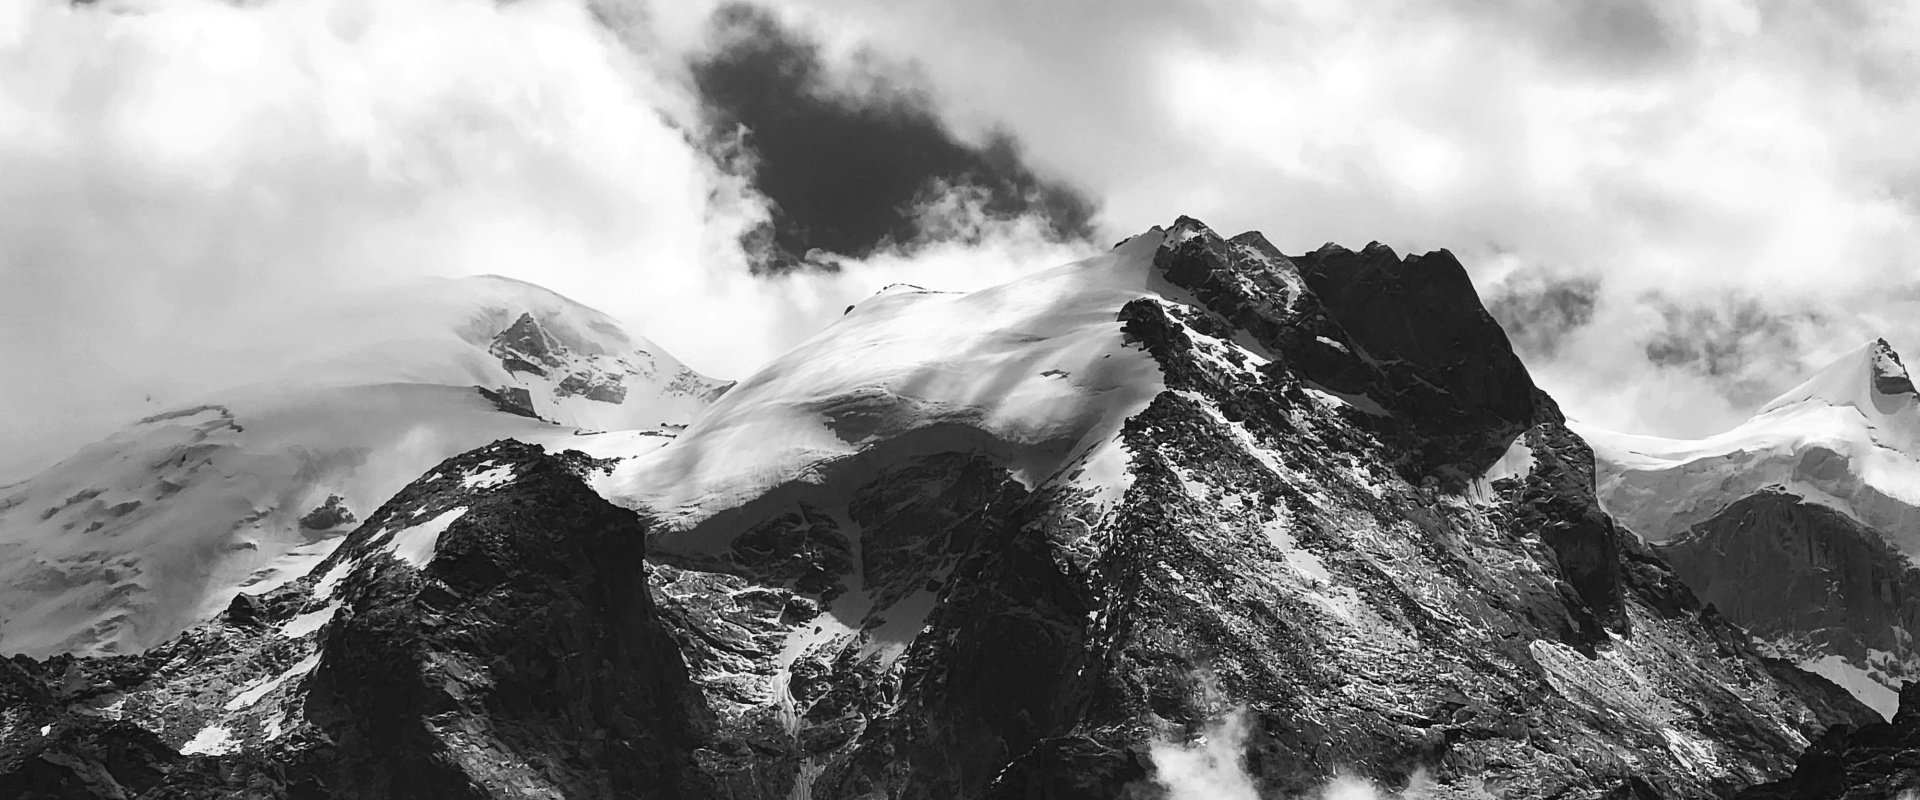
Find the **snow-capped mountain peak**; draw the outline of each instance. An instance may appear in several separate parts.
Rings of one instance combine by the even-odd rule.
[[[625,464],[616,473],[608,493],[661,514],[669,527],[684,530],[716,512],[790,482],[819,483],[825,471],[848,468],[878,441],[897,449],[902,441],[925,440],[930,447],[988,451],[1017,465],[1029,483],[1041,481],[1072,457],[1085,457],[1162,388],[1157,370],[1144,354],[1126,347],[1115,317],[1124,304],[1151,292],[1153,255],[1164,240],[1158,228],[1094,258],[1044,271],[975,293],[935,292],[899,284],[861,302],[819,334],[778,358],[723,396],[670,446]],[[684,546],[676,534],[662,547]]]
[[[1920,399],[1897,353],[1882,339],[1859,346],[1761,408],[1755,415],[1731,430],[1698,439],[1678,439],[1621,433],[1579,424],[1575,429],[1593,446],[1602,463],[1602,496],[1609,501],[1609,510],[1643,538],[1657,542],[1670,539],[1739,498],[1770,485],[1779,485],[1809,500],[1832,507],[1897,537],[1897,546],[1911,556],[1920,556],[1920,533],[1907,532],[1910,522],[1920,518]]]
[[[1762,638],[1771,650],[1841,683],[1884,713],[1892,713],[1901,681],[1920,676],[1920,653],[1910,634],[1920,630],[1920,579],[1912,566],[1920,559],[1920,398],[1898,354],[1882,339],[1852,350],[1769,403],[1733,430],[1695,440],[1626,435],[1584,426],[1577,431],[1595,447],[1601,497],[1607,510],[1647,541],[1660,545],[1694,590]]]
[[[230,356],[243,384],[207,387],[198,401],[144,418],[21,483],[0,488],[0,653],[127,652],[153,644],[220,610],[236,590],[263,591],[301,574],[331,551],[355,518],[363,518],[430,465],[501,437],[579,447],[590,441],[614,441],[624,452],[641,452],[666,442],[730,385],[701,375],[609,316],[531,283],[491,276],[425,282],[286,310],[288,334],[268,330]],[[316,329],[325,336],[296,339]]]
[[[1883,338],[1865,344],[1835,361],[1806,380],[1763,406],[1758,413],[1762,415],[1800,403],[1817,402],[1835,406],[1851,406],[1872,420],[1912,414],[1920,405],[1920,398],[1899,356]]]

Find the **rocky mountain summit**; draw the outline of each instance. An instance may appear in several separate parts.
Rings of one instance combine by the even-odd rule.
[[[969,295],[900,289],[877,296],[716,399],[664,447],[591,455],[505,441],[443,461],[388,500],[298,580],[235,598],[217,618],[138,656],[13,658],[0,677],[0,794],[25,797],[279,797],[1046,798],[1076,800],[1165,797],[1185,789],[1165,758],[1235,722],[1223,768],[1261,797],[1308,796],[1339,775],[1435,797],[1722,797],[1791,775],[1804,750],[1838,724],[1867,732],[1877,716],[1837,685],[1757,651],[1745,632],[1699,602],[1665,561],[1599,509],[1592,454],[1526,372],[1451,253],[1402,258],[1381,245],[1286,256],[1255,232],[1226,239],[1186,217],[1094,257]],[[534,366],[552,346],[516,320],[507,350]]]

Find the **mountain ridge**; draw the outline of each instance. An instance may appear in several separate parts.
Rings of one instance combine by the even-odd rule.
[[[1760,653],[1597,505],[1591,452],[1529,376],[1450,253],[1401,258],[1382,247],[1289,258],[1256,233],[1226,238],[1184,217],[1108,254],[970,295],[882,294],[735,388],[666,446],[638,452],[588,437],[576,455],[506,441],[441,462],[371,514],[324,563],[144,656],[15,662],[30,712],[0,714],[0,779],[260,797],[616,796],[651,768],[669,796],[753,798],[1111,798],[1166,795],[1155,747],[1193,745],[1229,712],[1246,726],[1235,760],[1264,795],[1303,796],[1340,774],[1451,797],[1719,796],[1788,775],[1798,754],[1832,724],[1869,722],[1872,714],[1837,686]],[[635,727],[582,703],[604,691],[630,698],[658,724]],[[610,671],[569,651],[661,657]],[[104,724],[143,744],[117,751],[87,738]],[[590,740],[645,761],[627,766],[567,743]],[[392,766],[412,758],[432,766],[411,776]]]

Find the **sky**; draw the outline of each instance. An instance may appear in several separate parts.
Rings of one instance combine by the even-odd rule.
[[[1288,253],[1379,240],[1403,253],[1448,248],[1461,258],[1536,377],[1572,415],[1603,427],[1684,437],[1724,430],[1825,362],[1877,335],[1920,354],[1920,147],[1920,8],[1879,2],[1421,0],[1168,3],[1092,0],[590,0],[269,0],[237,4],[201,0],[0,3],[0,393],[0,468],[46,458],[111,431],[153,403],[185,402],[252,369],[221,354],[320,295],[420,277],[494,273],[530,280],[603,309],[707,374],[738,379],[888,283],[973,289],[1086,255],[1185,213],[1229,234],[1258,229]]]

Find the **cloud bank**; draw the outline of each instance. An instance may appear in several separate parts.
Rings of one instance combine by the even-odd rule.
[[[1467,263],[1496,310],[1538,310],[1545,277],[1586,297],[1573,315],[1503,319],[1535,328],[1519,342],[1533,370],[1573,413],[1617,428],[1691,435],[1725,428],[1808,371],[1875,334],[1907,347],[1920,346],[1912,312],[1920,275],[1910,255],[1920,251],[1920,154],[1906,143],[1920,113],[1920,10],[1868,1],[1796,6],[1735,0],[1610,0],[1598,3],[1466,2],[1059,2],[895,0],[778,0],[791,16],[849,52],[864,43],[913,60],[941,91],[942,113],[961,131],[1001,126],[1019,136],[1031,161],[1085,187],[1101,203],[1106,233],[1138,229],[1186,212],[1224,230],[1261,229],[1287,252],[1380,239],[1403,252],[1449,247]]]
[[[831,320],[848,304],[893,281],[980,285],[1083,254],[1088,248],[1051,216],[1024,213],[976,169],[887,211],[934,235],[865,244],[853,259],[819,256],[831,269],[757,278],[750,234],[784,217],[739,161],[715,150],[710,134],[721,120],[694,82],[691,65],[712,57],[710,12],[541,0],[505,4],[452,0],[230,4],[208,0],[139,0],[78,5],[35,0],[0,8],[0,214],[0,353],[14,378],[0,383],[0,474],[54,457],[137,416],[249,378],[261,365],[230,360],[233,344],[287,324],[315,297],[418,278],[493,273],[530,280],[613,313],[700,369],[737,377]],[[1012,160],[997,163],[1036,194],[1047,188]],[[922,137],[944,129],[921,112]],[[946,139],[961,156],[993,156]]]
[[[628,0],[215,2],[211,0],[25,1],[0,8],[0,352],[16,379],[0,383],[0,471],[113,429],[150,396],[167,403],[238,378],[221,346],[275,321],[272,311],[334,289],[426,275],[504,274],[533,281],[616,314],[701,370],[737,378],[888,282],[971,289],[1073,258],[1184,213],[1224,230],[1260,229],[1288,252],[1381,239],[1402,252],[1448,247],[1461,256],[1537,376],[1576,417],[1627,430],[1694,435],[1726,427],[1824,361],[1875,335],[1913,349],[1920,292],[1920,154],[1906,143],[1920,116],[1920,11],[1862,0],[1793,8],[1735,0],[1535,2],[1250,2],[831,0]]]

